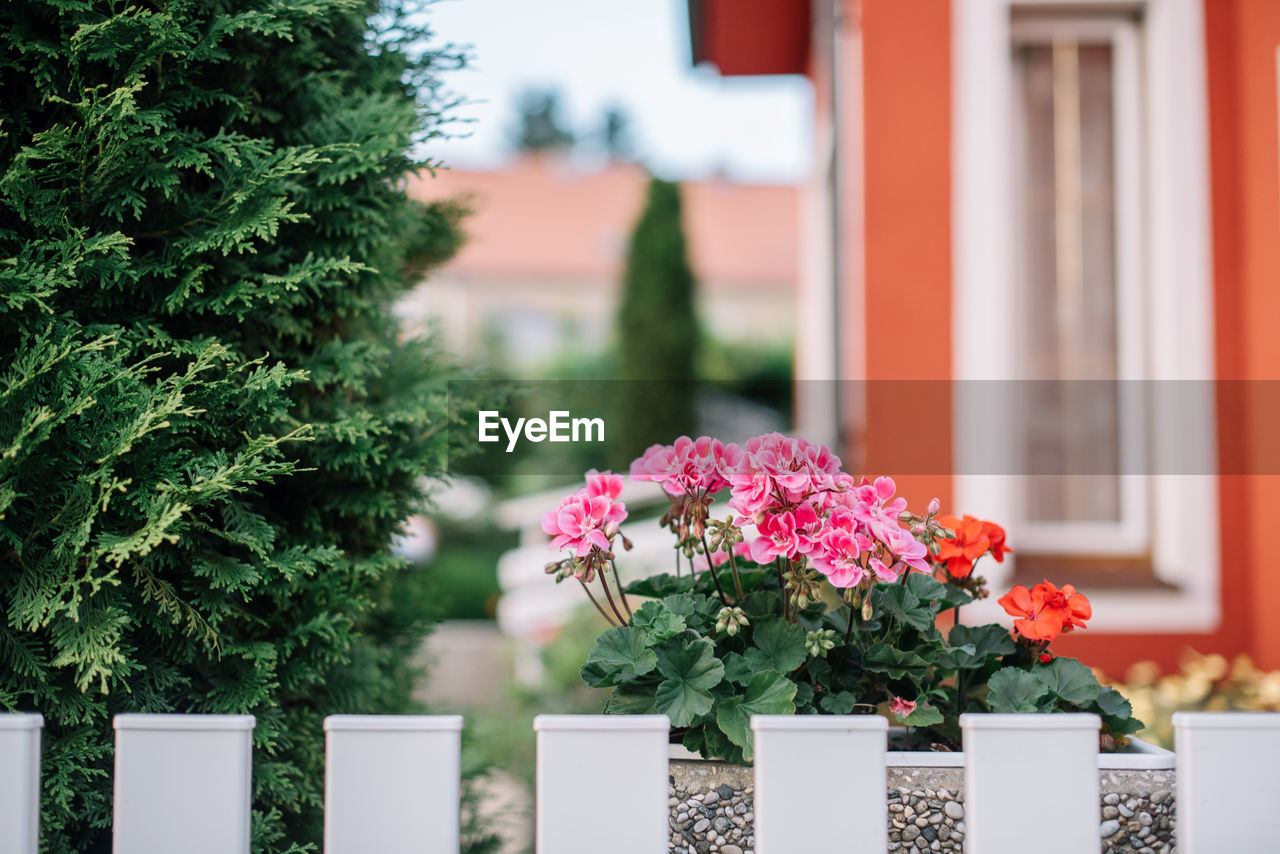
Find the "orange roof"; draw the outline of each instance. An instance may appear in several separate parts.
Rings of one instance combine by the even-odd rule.
[[[613,278],[620,276],[630,232],[641,211],[648,176],[639,165],[613,164],[594,172],[581,172],[563,160],[546,157],[524,157],[497,171],[438,170],[435,179],[426,174],[410,179],[409,194],[422,200],[467,197],[474,213],[463,222],[469,240],[447,269],[467,276],[491,276]],[[792,287],[796,279],[798,192],[795,186],[737,184],[722,180],[683,183],[683,211],[691,263],[697,276],[706,283],[727,282]]]

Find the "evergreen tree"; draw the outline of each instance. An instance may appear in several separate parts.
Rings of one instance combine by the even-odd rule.
[[[559,112],[559,95],[553,90],[530,90],[522,94],[518,103],[519,113],[514,138],[515,147],[522,152],[542,152],[566,150],[573,146],[575,139],[574,134],[564,127]]]
[[[411,202],[404,189],[413,147],[441,132],[440,71],[463,61],[448,49],[428,48],[422,16],[380,11],[373,0],[169,0],[165,4],[98,0],[12,0],[0,13],[0,536],[0,709],[40,711],[45,716],[43,850],[56,853],[107,850],[111,813],[112,715],[123,711],[256,714],[254,851],[308,850],[320,838],[324,715],[345,712],[397,712],[409,708],[410,658],[426,630],[417,580],[387,549],[392,535],[421,502],[419,478],[439,471],[446,448],[445,363],[424,341],[399,340],[389,307],[410,275],[446,259],[459,242],[454,209]]]
[[[619,105],[612,105],[606,110],[603,123],[602,138],[604,151],[610,161],[619,162],[629,162],[635,158],[634,145],[630,130],[631,123],[625,111]]]
[[[699,335],[695,307],[695,281],[687,260],[678,184],[653,178],[649,182],[646,206],[632,234],[628,250],[623,297],[618,316],[618,354],[615,413],[610,444],[614,467],[623,469],[651,443],[669,442],[677,436],[694,430],[694,363]]]

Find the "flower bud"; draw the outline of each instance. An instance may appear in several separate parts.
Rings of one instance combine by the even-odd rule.
[[[574,575],[575,573],[575,566],[573,558],[567,558],[562,560],[549,563],[545,565],[544,569],[546,573],[555,575],[555,581],[557,584]]]
[[[934,497],[929,503],[927,509],[927,516],[931,517],[937,515],[940,510],[940,500],[938,497]]]
[[[718,613],[715,629],[717,633],[726,634],[731,637],[736,635],[741,628],[749,625],[749,621],[742,609],[737,607],[723,607]]]
[[[823,629],[807,633],[805,644],[808,654],[813,657],[821,657],[835,646],[835,631],[830,629]]]

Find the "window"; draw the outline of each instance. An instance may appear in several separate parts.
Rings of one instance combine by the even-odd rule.
[[[955,505],[966,512],[1006,522],[1015,554],[1005,563],[983,567],[994,590],[1011,582],[1014,573],[1042,571],[1063,582],[1086,566],[1131,579],[1093,596],[1096,626],[1106,631],[1211,631],[1220,620],[1217,479],[1211,465],[1192,474],[1159,470],[1152,461],[1168,458],[1174,440],[1193,434],[1200,460],[1215,460],[1215,407],[1210,391],[1198,406],[1175,405],[1158,380],[1209,381],[1214,377],[1209,236],[1208,141],[1202,0],[1027,0],[953,4],[953,320]],[[983,618],[1003,618],[993,601],[974,604]],[[1138,589],[1129,582],[1138,574],[1159,583],[1159,589]]]
[[[1069,553],[1136,558],[1108,564],[1114,569],[1149,570],[1150,529],[1146,478],[1121,473],[1145,471],[1143,455],[1145,414],[1139,381],[1146,377],[1147,331],[1142,261],[1140,24],[1133,15],[1107,16],[1013,15],[1011,33],[1013,49],[1013,145],[1015,310],[1019,317],[1018,364],[1027,383],[1020,427],[1025,469],[1020,498],[1026,512],[1019,534],[1024,570],[1036,557]]]

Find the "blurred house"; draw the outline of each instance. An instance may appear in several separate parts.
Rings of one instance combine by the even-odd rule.
[[[1280,515],[1274,384],[1280,369],[1280,149],[1276,143],[1280,2],[1253,0],[690,0],[692,56],[727,75],[804,74],[815,85],[817,167],[802,192],[797,347],[800,419],[811,434],[839,441],[851,470],[896,474],[913,505],[941,495],[945,506],[1006,523],[1015,559],[983,568],[994,590],[1047,576],[1085,588],[1095,607],[1090,630],[1064,639],[1061,648],[1115,673],[1140,658],[1171,664],[1183,649],[1252,654],[1263,667],[1280,668],[1280,556],[1269,528]],[[991,601],[975,605],[973,619],[998,615]]]
[[[520,375],[563,355],[603,352],[611,336],[630,233],[642,210],[648,175],[639,165],[617,162],[586,173],[562,157],[525,156],[496,171],[440,170],[436,176],[416,179],[409,192],[420,199],[460,198],[474,211],[464,222],[469,239],[457,257],[404,301],[399,310],[409,324],[437,322],[450,351],[475,359],[488,358]],[[793,326],[796,273],[797,188],[777,185],[747,185],[715,180],[682,184],[683,219],[692,268],[698,280],[699,320],[712,335],[723,340],[756,339],[771,343],[789,342]]]

